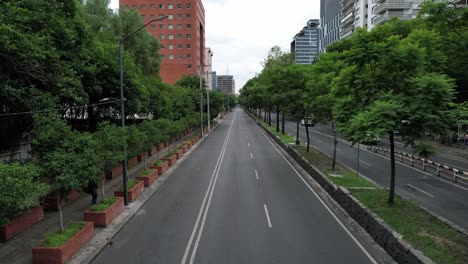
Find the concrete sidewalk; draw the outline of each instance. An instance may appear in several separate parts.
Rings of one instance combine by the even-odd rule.
[[[59,212],[44,212],[44,217],[37,223],[8,241],[0,244],[0,263],[32,263],[32,248],[36,246],[49,234],[56,232],[59,228]],[[64,208],[63,211],[64,224],[66,225],[70,223],[83,220],[83,212],[90,207],[91,195],[84,194],[81,198]],[[118,190],[122,185],[122,175],[111,180],[106,180],[105,185],[105,193],[106,197],[112,197],[115,190]],[[186,136],[165,148],[160,153],[160,157],[163,157],[173,149],[174,145],[179,145],[185,139],[201,133],[197,130]],[[127,171],[130,179],[139,175],[144,169],[144,163],[140,162]],[[157,159],[157,154],[147,158],[147,164],[153,164]],[[101,195],[100,188],[97,194]]]

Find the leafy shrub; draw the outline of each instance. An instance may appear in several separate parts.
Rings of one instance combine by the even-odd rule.
[[[63,231],[59,231],[47,237],[43,242],[43,246],[50,247],[57,247],[62,245],[70,238],[77,233],[85,226],[85,222],[81,222],[79,223],[73,223],[67,226]]]
[[[111,198],[106,198],[106,199],[90,207],[90,211],[102,212],[104,211],[117,201],[117,198],[113,197],[109,197]]]
[[[6,224],[24,211],[36,206],[39,204],[39,198],[47,194],[49,186],[37,180],[39,173],[38,168],[32,165],[23,165],[19,163],[14,163],[8,164],[0,163],[0,225]]]

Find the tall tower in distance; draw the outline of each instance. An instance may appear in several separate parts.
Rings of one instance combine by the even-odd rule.
[[[120,9],[132,9],[137,10],[140,14],[144,23],[145,23],[162,16],[167,16],[167,18],[152,25],[148,25],[146,29],[160,42],[161,47],[159,51],[162,57],[160,71],[161,79],[169,84],[173,84],[184,75],[199,75],[199,72],[205,72],[204,66],[205,58],[205,11],[201,0],[119,0]]]

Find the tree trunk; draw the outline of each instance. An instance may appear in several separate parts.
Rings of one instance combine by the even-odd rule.
[[[282,129],[281,133],[284,134],[285,134],[285,113],[283,110],[282,115]]]
[[[148,169],[146,159],[147,159],[146,154],[147,156],[147,151],[146,151],[143,156],[143,158],[145,173]]]
[[[272,122],[271,118],[271,114],[272,108],[271,102],[270,101],[269,107],[268,120],[270,128],[271,126],[271,122]]]
[[[296,122],[296,140],[295,144],[298,145],[300,145],[299,135],[300,119],[298,118]]]
[[[104,187],[105,181],[105,166],[104,164],[102,168],[101,185],[101,201],[104,201],[105,197],[105,191]]]
[[[310,150],[310,141],[309,132],[308,125],[305,126],[306,131],[307,141],[307,146],[306,151],[309,152]]]
[[[280,131],[279,127],[280,115],[279,110],[280,112],[279,107],[279,105],[276,105],[276,116],[277,114],[276,123],[276,132],[279,132]]]
[[[61,197],[58,191],[57,194],[57,206],[59,213],[60,225],[60,229],[63,233],[64,230],[63,219],[62,204],[61,201]]]
[[[332,121],[331,125],[332,123],[333,140],[334,146],[333,150],[332,165],[332,170],[335,170],[336,166],[336,161],[337,143],[338,143],[337,138],[335,127],[335,125]]]
[[[389,196],[388,203],[391,205],[395,204],[394,203],[395,182],[395,158],[394,139],[394,135],[393,131],[390,131],[389,133],[390,147],[390,152],[391,170],[391,174]]]

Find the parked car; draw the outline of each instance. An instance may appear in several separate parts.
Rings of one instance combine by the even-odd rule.
[[[312,117],[307,118],[301,119],[300,124],[303,126],[314,126],[313,120]]]

